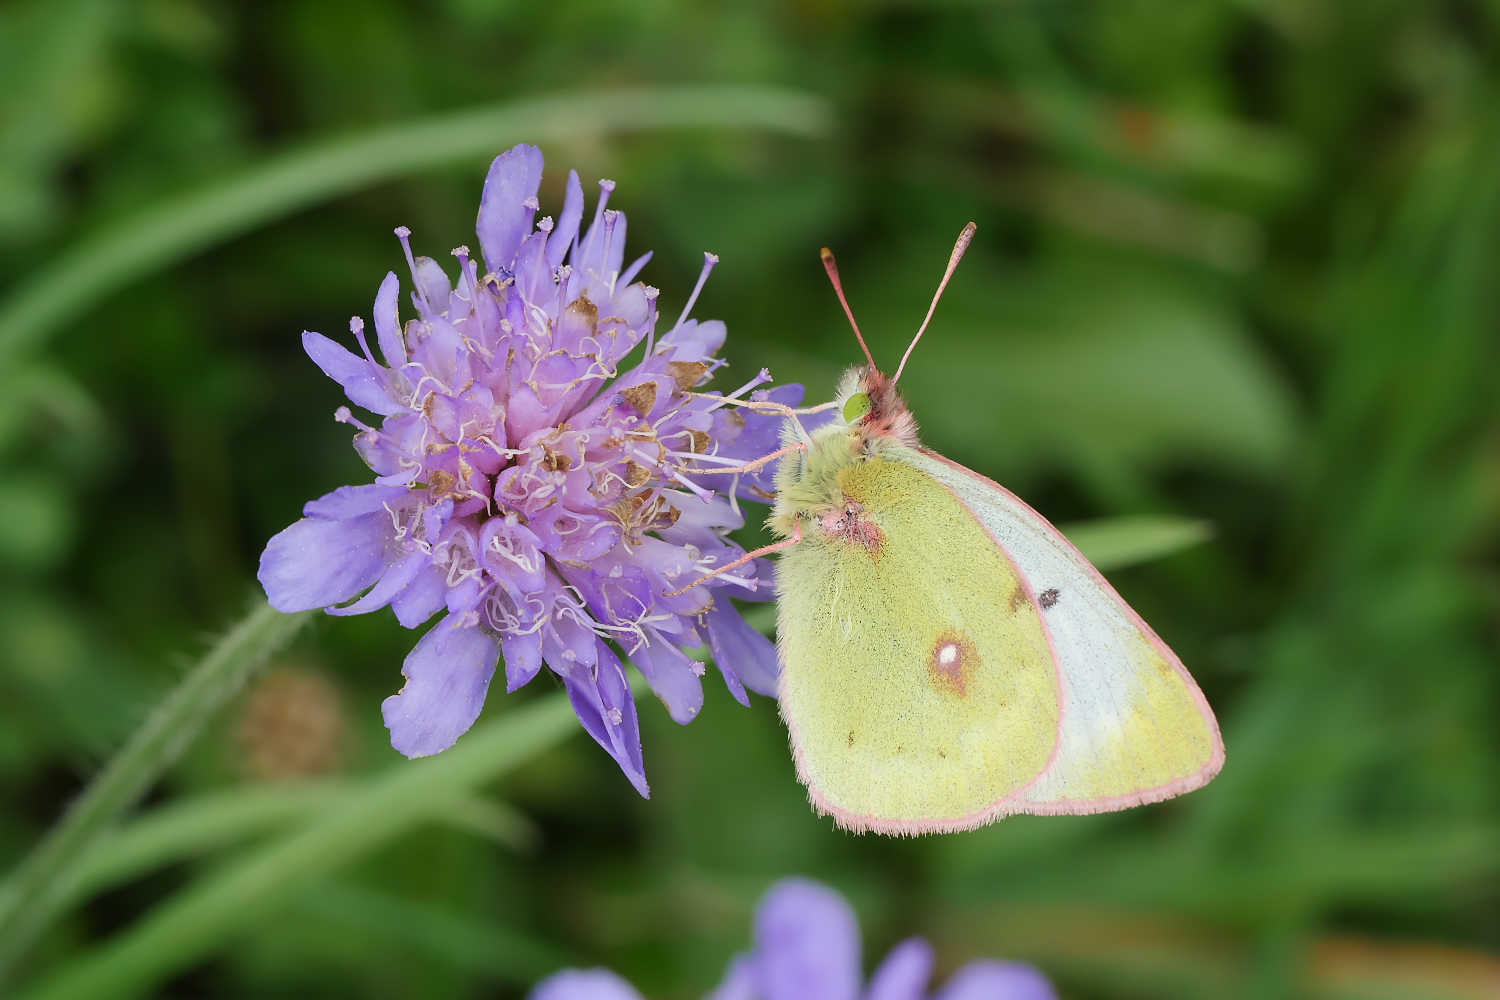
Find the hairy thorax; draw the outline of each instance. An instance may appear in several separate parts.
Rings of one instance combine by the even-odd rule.
[[[777,534],[787,538],[800,528],[804,540],[857,546],[877,556],[885,537],[878,521],[878,513],[857,485],[872,463],[879,463],[887,442],[869,437],[852,428],[841,428],[817,435],[809,452],[785,463],[781,471],[777,503],[769,523]]]
[[[805,539],[859,546],[877,555],[883,538],[877,514],[851,483],[859,477],[858,470],[880,460],[887,448],[918,448],[916,424],[894,384],[881,373],[870,368],[856,367],[846,372],[837,392],[835,413],[844,416],[814,431],[808,450],[782,461],[777,476],[778,498],[769,522],[773,531],[784,539],[795,535],[799,528]],[[849,402],[857,396],[864,405],[850,409]],[[787,444],[795,443],[797,438],[788,432]]]

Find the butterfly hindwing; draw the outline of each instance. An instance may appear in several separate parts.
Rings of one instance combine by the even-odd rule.
[[[852,829],[906,834],[972,828],[1017,809],[1009,805],[1040,779],[1053,759],[1060,719],[1059,677],[1038,599],[1023,575],[957,493],[911,462],[876,459],[844,466],[837,473],[837,488],[852,513],[846,525],[842,507],[826,515],[778,562],[779,632],[783,669],[779,698],[792,735],[799,772],[818,807]]]
[[[1114,810],[1169,798],[1205,785],[1221,768],[1225,754],[1215,718],[1198,687],[1179,660],[1075,548],[1043,518],[999,485],[932,452],[894,448],[891,457],[932,478],[959,499],[1024,575],[1039,598],[1062,681],[1063,718],[1056,755],[1048,770],[1020,795],[1009,811],[1042,814],[1088,813]]]

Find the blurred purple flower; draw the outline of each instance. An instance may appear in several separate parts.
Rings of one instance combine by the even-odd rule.
[[[624,266],[625,215],[605,208],[614,183],[604,180],[591,225],[581,230],[585,198],[576,172],[570,173],[561,214],[534,222],[544,159],[537,148],[521,144],[493,161],[476,222],[484,267],[459,247],[456,281],[431,257],[412,257],[406,228],[397,229],[412,276],[415,318],[400,322],[398,276],[388,273],[374,301],[375,357],[360,318],[350,320],[358,355],[319,333],[303,333],[304,348],[355,404],[384,419],[372,427],[341,406],[335,418],[358,428],[353,445],[377,476],[369,485],[346,486],[305,506],[305,517],[269,540],[258,573],[272,606],[287,612],[322,607],[339,616],[390,607],[408,629],[446,613],[405,658],[406,685],[382,706],[395,749],[415,758],[450,747],[476,719],[501,655],[508,691],[528,683],[545,664],[563,680],[583,727],[613,756],[642,795],[647,794],[634,701],[616,646],[637,665],[677,722],[688,723],[702,708],[702,665],[683,651],[709,645],[732,693],[747,705],[746,688],[773,696],[777,668],[774,645],[748,627],[727,598],[772,599],[769,567],[759,561],[674,597],[663,596],[744,553],[726,534],[744,523],[736,499],[770,499],[775,466],[733,476],[696,476],[689,470],[741,465],[779,446],[779,419],[688,394],[724,364],[714,357],[727,336],[724,323],[686,318],[716,260],[711,254],[681,317],[658,336],[657,290],[633,280],[651,254]],[[803,389],[787,386],[754,396],[795,405]],[[622,374],[619,363],[644,340],[642,363]],[[764,372],[732,396],[751,392],[770,377]]]
[[[933,948],[924,939],[910,938],[894,947],[861,990],[859,928],[851,908],[839,894],[817,882],[788,878],[774,885],[761,902],[755,918],[754,950],[733,960],[723,981],[707,1000],[926,1000],[934,963]],[[1052,985],[1038,969],[1026,964],[980,959],[961,967],[932,998],[936,1000],[1058,1000]],[[538,984],[529,1000],[640,1000],[640,994],[627,982],[606,969],[562,971]]]

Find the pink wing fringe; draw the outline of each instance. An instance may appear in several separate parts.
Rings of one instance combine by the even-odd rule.
[[[887,835],[906,836],[970,831],[1011,815],[1080,815],[1109,812],[1167,800],[1203,787],[1224,767],[1225,751],[1217,720],[1203,693],[1178,657],[1122,598],[1096,568],[1048,520],[1000,484],[928,449],[915,449],[998,492],[1033,517],[1060,541],[1107,595],[1111,597],[1188,687],[1198,712],[1210,726],[1213,748],[1210,758],[1197,772],[1161,785],[1123,796],[1041,802],[1024,802],[1019,799],[1053,768],[1060,750],[1062,728],[1066,720],[1068,702],[1066,681],[1046,618],[1041,619],[1058,677],[1060,705],[1057,736],[1051,760],[1033,780],[982,810],[956,819],[923,821],[892,820],[852,813],[825,800],[809,779],[799,733],[793,720],[783,711],[799,780],[807,787],[810,802],[820,814],[832,816],[839,827],[858,833],[873,832]],[[1012,564],[1017,565],[1007,549],[961,496],[953,495],[968,509]],[[1036,602],[1029,579],[1016,568],[1029,597]],[[785,667],[785,651],[778,638],[778,649]]]

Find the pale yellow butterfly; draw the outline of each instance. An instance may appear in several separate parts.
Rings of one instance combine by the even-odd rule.
[[[869,364],[848,371],[833,403],[796,413],[835,409],[836,417],[810,434],[791,422],[778,474],[778,494],[769,524],[784,540],[745,558],[785,549],[777,565],[780,705],[790,733],[797,769],[815,807],[851,830],[910,835],[971,829],[1008,815],[1100,813],[1165,799],[1199,788],[1219,772],[1225,755],[1217,723],[1203,695],[1178,658],[1061,533],[1003,486],[919,446],[916,423],[895,386],[976,228],[971,222],[958,241],[926,317],[892,378],[880,373],[853,318],[831,252],[823,250],[824,263]]]

